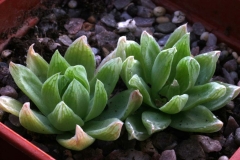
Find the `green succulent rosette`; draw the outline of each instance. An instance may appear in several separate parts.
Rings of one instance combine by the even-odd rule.
[[[116,140],[119,137],[124,120],[138,108],[142,102],[142,97],[138,90],[130,89],[119,93],[115,96],[111,95],[119,79],[122,67],[122,62],[121,58],[114,58],[100,66],[96,69],[96,65],[95,58],[90,46],[88,45],[86,36],[82,36],[74,41],[67,50],[64,57],[56,50],[52,57],[50,63],[47,63],[39,54],[34,51],[33,46],[30,46],[27,56],[26,66],[10,62],[9,69],[12,76],[18,87],[24,92],[39,110],[32,110],[29,101],[23,104],[13,98],[5,96],[0,96],[0,108],[19,117],[20,122],[22,126],[31,131],[44,134],[57,134],[56,140],[64,147],[75,150],[81,150],[92,144],[96,139],[108,141]],[[105,113],[103,117],[101,113],[111,111],[116,104],[119,109],[113,116]],[[110,102],[113,107],[105,108]],[[122,48],[119,44],[117,48]],[[122,96],[126,99],[121,100]]]
[[[129,135],[129,139],[145,140],[154,133],[165,129],[169,126],[179,130],[190,132],[198,132],[209,133],[219,131],[224,124],[211,112],[224,106],[238,95],[240,91],[240,87],[233,85],[220,82],[212,82],[211,79],[214,73],[220,52],[216,51],[200,54],[194,57],[190,53],[190,33],[188,33],[186,25],[182,25],[172,33],[165,46],[161,49],[155,39],[147,32],[143,32],[140,39],[140,44],[129,40],[125,40],[125,51],[120,55],[115,52],[107,59],[121,57],[123,61],[121,75],[123,81],[129,89],[135,89],[139,91],[143,97],[142,107],[136,111],[135,115],[130,115],[125,121],[125,125]]]

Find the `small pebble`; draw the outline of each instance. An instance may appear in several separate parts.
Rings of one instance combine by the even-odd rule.
[[[136,21],[136,26],[141,27],[152,27],[153,22],[154,24],[155,19],[153,18],[148,18],[138,17],[134,17],[135,23]]]
[[[170,36],[170,34],[167,35],[162,38],[158,40],[158,44],[162,47],[165,45]]]
[[[227,83],[235,85],[235,83],[230,74],[225,68],[222,68],[222,73],[227,82]]]
[[[234,138],[236,143],[240,146],[240,128],[237,128],[235,132],[235,134]]]
[[[10,114],[9,113],[9,117],[8,118],[11,123],[12,124],[17,127],[20,127],[21,125],[19,119],[20,118],[14,115]]]
[[[152,12],[152,10],[143,6],[137,6],[138,8],[137,16],[146,18],[150,18],[152,15],[153,10]]]
[[[117,10],[123,9],[125,7],[132,1],[130,0],[114,0],[113,4]]]
[[[234,71],[236,71],[238,66],[237,65],[237,61],[234,59],[232,59],[224,63],[223,67],[229,72]]]
[[[220,156],[218,160],[228,160],[230,159],[226,156],[221,156],[221,158]]]
[[[210,137],[202,135],[197,135],[190,137],[195,139],[195,137],[198,142],[199,142],[203,149],[206,153],[215,152],[219,152],[222,148],[222,147],[219,141],[217,140],[211,139]]]
[[[72,44],[72,40],[66,35],[62,35],[60,36],[59,36],[58,40],[64,45],[66,46],[70,46]]]
[[[101,62],[102,58],[101,60],[101,56],[97,55],[95,56],[96,66],[97,68]]]
[[[239,126],[235,119],[231,116],[229,116],[228,121],[225,128],[224,133],[225,136],[228,136],[232,133],[238,128],[239,128]]]
[[[97,21],[96,17],[93,15],[92,15],[88,17],[87,21],[91,23],[95,24]]]
[[[200,40],[203,40],[208,41],[209,32],[203,32],[200,37]]]
[[[84,22],[82,28],[82,30],[86,31],[90,31],[94,28],[94,24],[88,22]]]
[[[158,6],[154,8],[153,13],[156,17],[159,17],[165,15],[166,11],[166,9],[164,7]]]
[[[174,23],[170,22],[165,23],[159,24],[155,27],[156,31],[166,34],[172,33],[177,27]]]
[[[191,53],[193,56],[197,56],[198,55],[200,50],[198,46],[196,47],[195,47],[191,49]]]
[[[108,26],[111,27],[116,27],[116,22],[113,14],[111,13],[108,14],[101,18],[101,22],[102,22]]]
[[[121,15],[120,18],[124,20],[132,19],[132,15],[131,17],[125,10]]]
[[[232,56],[236,59],[238,59],[239,56],[238,56],[237,52],[232,52]]]
[[[164,16],[160,16],[156,18],[156,22],[160,24],[163,23],[169,22],[170,20],[168,17]]]
[[[240,147],[236,144],[235,139],[233,133],[231,133],[226,139],[226,140],[223,146],[224,148],[224,152],[225,152],[231,155],[232,154]]]
[[[75,34],[79,31],[81,30],[84,20],[80,18],[70,18],[70,19],[64,26],[66,30],[67,30],[69,34]]]
[[[229,73],[231,74],[230,75],[232,79],[236,82],[238,81],[238,76],[237,72],[233,71]]]
[[[202,53],[205,53],[216,50],[217,48],[217,46],[213,45],[215,46],[206,46],[200,51],[200,55]]]
[[[172,23],[177,23],[175,24],[183,23],[185,20],[185,14],[183,12],[179,11],[175,11],[174,14],[174,16],[172,20]]]
[[[176,155],[174,150],[173,149],[171,150],[167,150],[163,151],[159,160],[177,160]]]
[[[225,50],[222,50],[220,53],[219,60],[222,61],[226,59],[226,58],[229,54],[229,52]]]
[[[16,99],[18,97],[18,93],[16,91],[12,86],[8,85],[6,86],[1,88],[0,91],[0,95],[4,96],[8,96]]]
[[[152,0],[141,0],[141,5],[151,9],[153,10],[156,6],[153,2]]]
[[[234,105],[235,106],[233,101],[229,101],[226,105],[226,108],[230,110],[234,109]]]
[[[200,36],[201,34],[205,32],[205,27],[201,24],[203,23],[197,22],[196,22],[192,25],[193,31],[195,34]]]
[[[108,31],[104,31],[96,35],[96,38],[99,49],[100,48],[104,47],[111,51],[116,48],[117,42],[119,38],[119,35],[113,32]]]
[[[71,8],[76,8],[78,4],[76,0],[70,0],[68,3],[68,7]]]
[[[7,58],[10,56],[11,56],[12,52],[12,51],[7,49],[8,50],[3,50],[1,54],[1,58],[4,58],[2,59]]]
[[[208,35],[208,39],[206,45],[207,46],[213,46],[217,45],[217,38],[214,34],[210,33]]]

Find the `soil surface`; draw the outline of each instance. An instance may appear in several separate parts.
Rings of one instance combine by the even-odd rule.
[[[48,1],[43,2],[38,9],[30,13],[33,17],[37,16],[39,19],[38,23],[29,29],[27,27],[27,33],[20,38],[12,38],[5,47],[1,54],[0,71],[0,94],[10,96],[16,98],[22,102],[30,101],[19,89],[14,82],[9,72],[8,67],[9,62],[11,61],[25,65],[26,55],[29,46],[34,43],[34,50],[49,61],[57,48],[61,54],[64,54],[67,48],[74,40],[82,35],[86,35],[89,43],[95,54],[97,64],[116,47],[118,38],[123,35],[138,42],[142,31],[146,30],[153,35],[161,47],[165,44],[169,35],[173,32],[175,28],[187,22],[185,15],[183,20],[173,20],[177,13],[169,13],[165,11],[162,15],[156,15],[153,11],[156,6],[151,1],[123,0],[101,0],[97,1],[91,0],[60,0],[52,2]],[[97,141],[88,148],[82,151],[74,151],[63,148],[55,141],[55,135],[42,135],[27,131],[20,124],[17,117],[0,111],[0,120],[5,124],[33,143],[53,157],[59,160],[99,160],[103,159],[110,160],[126,160],[130,159],[145,160],[174,160],[178,159],[197,160],[225,160],[232,156],[240,144],[240,99],[239,95],[236,99],[214,113],[218,118],[224,122],[224,126],[220,132],[210,134],[206,134],[182,132],[169,127],[165,130],[157,133],[145,141],[141,142],[134,140],[128,140],[127,132],[123,128],[122,133],[119,139],[113,142]],[[239,76],[240,72],[239,67],[240,60],[236,52],[235,52],[225,44],[217,41],[217,37],[206,31],[204,27],[198,23],[193,24],[189,23],[188,28],[191,33],[191,50],[193,55],[197,55],[212,50],[220,50],[221,53],[213,79],[237,85],[239,85]],[[117,22],[124,22],[129,19],[135,19],[138,31],[121,31]],[[117,90],[124,86],[120,81]]]

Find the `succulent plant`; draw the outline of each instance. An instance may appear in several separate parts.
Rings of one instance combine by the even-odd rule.
[[[165,46],[161,49],[155,39],[147,32],[143,32],[140,39],[140,45],[134,41],[130,41],[125,40],[125,52],[113,53],[105,59],[110,60],[111,58],[122,57],[123,63],[121,77],[128,88],[138,89],[143,97],[143,104],[136,112],[125,120],[125,125],[129,135],[129,139],[144,140],[154,133],[163,130],[169,126],[179,130],[191,132],[202,132],[207,133],[219,131],[224,124],[211,112],[224,106],[238,95],[240,91],[240,87],[233,85],[220,82],[213,82],[211,79],[215,71],[216,65],[220,52],[214,51],[198,55],[194,57],[191,55],[189,43],[190,43],[189,37],[190,33],[187,32],[186,25],[182,25],[172,33]]]
[[[26,66],[10,62],[9,69],[12,76],[17,85],[29,98],[35,105],[38,110],[31,110],[29,101],[23,104],[17,100],[10,97],[4,96],[0,96],[0,108],[19,117],[20,123],[28,130],[44,134],[57,134],[56,140],[64,147],[75,150],[81,150],[87,147],[93,143],[95,139],[110,141],[114,140],[118,138],[123,124],[122,120],[124,120],[140,106],[142,102],[142,97],[138,90],[130,89],[119,93],[115,96],[111,95],[119,78],[122,67],[122,62],[121,58],[114,58],[100,66],[96,69],[96,65],[94,55],[90,47],[87,43],[87,38],[83,36],[74,41],[67,50],[64,57],[56,50],[52,57],[49,64],[37,53],[33,50],[33,45],[29,48],[26,62]],[[99,118],[103,111],[109,111],[105,108],[108,104],[110,108],[116,105],[120,108],[119,112],[115,112],[114,116],[105,114]],[[123,96],[125,99],[121,100]]]

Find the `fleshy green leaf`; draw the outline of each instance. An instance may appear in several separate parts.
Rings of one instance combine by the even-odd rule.
[[[179,61],[179,62],[176,69],[176,75],[175,79],[178,81],[180,88],[180,93],[184,93],[186,91],[190,88],[194,86],[199,74],[200,68],[200,66],[197,61],[193,58],[189,56],[187,57],[185,57]]]
[[[184,36],[187,32],[187,24],[185,24],[180,26],[179,26],[171,35],[167,41],[163,49],[167,49],[173,47],[176,42]]]
[[[220,54],[220,52],[218,51],[212,51],[214,52],[210,52],[202,54],[195,56],[195,58],[198,62],[200,65],[200,72],[198,78],[196,82],[196,85],[200,85],[209,82],[213,75],[215,71],[216,67],[216,63]]]
[[[46,117],[39,113],[30,109],[30,103],[28,102],[23,104],[22,108],[19,113],[19,119],[22,126],[31,131],[43,134],[58,134],[62,132],[60,131],[59,131],[52,126],[52,125]]]
[[[103,83],[108,96],[110,96],[110,95],[114,89],[119,78],[120,73],[122,68],[122,62],[121,58],[114,58],[103,65],[100,70],[96,73],[95,77],[92,79],[90,83],[91,93],[91,95],[94,91],[95,84],[97,79],[101,81]]]
[[[163,99],[167,99],[167,101],[173,97],[173,96],[181,94],[180,93],[180,88],[178,83],[177,80],[174,79],[174,80],[171,85],[165,85],[159,92],[159,96],[160,94],[159,98],[154,99],[158,101],[159,99],[161,102],[162,97]],[[159,105],[157,106],[161,106],[163,105]]]
[[[207,107],[209,110],[213,111],[221,108],[226,105],[229,101],[233,100],[238,94],[239,96],[240,91],[240,87],[238,86],[233,85],[225,83],[219,82],[222,86],[223,84],[226,88],[226,92],[224,96],[220,98],[214,100],[207,103],[202,104]]]
[[[121,77],[124,82],[128,88],[130,88],[129,83],[128,83],[130,79],[131,79],[134,74],[136,74],[141,77],[143,76],[141,65],[139,61],[135,60],[133,56],[128,57],[125,61],[124,61],[122,66]]]
[[[84,132],[80,126],[76,125],[75,134],[76,135],[73,135],[69,133],[62,134],[58,135],[56,139],[58,142],[60,144],[66,148],[79,151],[84,149],[91,145],[95,140],[94,138],[90,136],[86,133]]]
[[[127,37],[123,36],[119,38],[118,41],[117,46],[113,52],[112,52],[102,60],[98,67],[97,66],[96,72],[98,72],[103,66],[103,65],[112,59],[120,57],[123,62],[126,58],[125,48],[126,44],[126,38]]]
[[[16,100],[16,99],[6,96],[1,96],[0,99],[0,109],[4,111],[12,114],[18,117],[19,115],[19,113],[23,105],[23,104]]]
[[[97,120],[101,120],[111,118],[117,118],[121,120],[125,120],[129,115],[133,113],[141,106],[142,102],[142,96],[138,90],[128,90],[121,92],[109,99],[108,104],[108,108],[104,110],[102,114],[97,118]]]
[[[110,118],[112,119],[108,119],[101,121],[92,121],[86,122],[83,128],[86,133],[91,136],[97,139],[103,140],[106,141],[112,141],[117,139],[120,135],[121,130],[123,123],[123,122],[116,118]]]
[[[156,107],[152,101],[149,92],[150,94],[150,89],[148,85],[146,84],[142,78],[135,74],[129,81],[129,84],[132,88],[137,89],[139,90],[143,97],[143,102],[144,102],[150,106],[154,108],[156,108]]]
[[[125,51],[126,53],[126,57],[128,57],[133,56],[134,58],[135,59],[139,61],[141,60],[141,47],[138,43],[134,41],[128,40],[126,43]]]
[[[152,70],[151,73],[151,93],[153,97],[154,98],[158,96],[158,93],[165,84],[170,74],[171,70],[171,66],[174,55],[176,52],[176,48],[169,48],[171,49],[163,50],[157,55],[157,56],[153,64]]]
[[[82,65],[85,67],[87,74],[88,80],[90,80],[93,78],[96,65],[95,61],[94,54],[90,46],[88,45],[86,36],[81,36],[81,37],[75,40],[68,48],[66,52],[64,57],[70,65],[74,66],[75,65]]]
[[[63,75],[59,75],[58,84],[58,88],[60,97],[62,97],[62,96],[64,93],[66,89],[70,83],[71,81],[67,76]]]
[[[62,99],[67,105],[70,108],[74,111],[74,113],[81,117],[83,119],[84,119],[87,113],[90,99],[89,94],[85,87],[78,81],[75,79],[73,79],[71,83],[69,85],[62,97]]]
[[[136,139],[140,141],[143,141],[150,137],[150,136],[147,131],[147,130],[143,124],[142,122],[141,115],[131,115],[133,116],[129,116],[125,121],[125,125],[126,129],[128,132],[128,138],[129,140],[134,139]]]
[[[187,110],[192,108],[198,105],[209,102],[216,99],[221,98],[226,92],[226,88],[225,86],[220,84],[216,82],[212,82],[202,85],[196,86],[187,91],[186,94],[190,95],[187,103],[183,109],[183,110]]]
[[[163,130],[169,126],[171,122],[171,117],[168,115],[160,112],[146,111],[142,113],[142,120],[143,124],[147,130],[149,135],[151,135],[156,132]]]
[[[141,46],[141,55],[142,59],[138,61],[140,61],[140,62],[143,67],[144,79],[147,83],[151,83],[151,73],[153,64],[155,60],[155,59],[159,53],[160,52],[160,48],[158,44],[154,38],[149,34],[145,31],[144,30],[141,36],[140,42]]]
[[[31,70],[24,66],[19,64],[15,64],[12,62],[10,62],[9,70],[14,80],[18,87],[22,90],[24,94],[28,96],[43,114],[46,115],[50,113],[50,111],[46,106],[43,101],[43,98],[41,94],[42,83],[41,82],[38,78]]]
[[[76,124],[80,126],[83,126],[84,122],[83,121],[79,116],[74,113],[72,109],[71,109],[62,101],[60,102],[59,102],[53,111],[47,116],[52,125],[56,128],[61,131],[70,131],[75,129]]]
[[[95,85],[95,89],[94,96],[91,100],[90,103],[88,110],[88,113],[86,117],[85,116],[85,121],[88,121],[96,117],[101,114],[105,107],[107,103],[108,99],[106,91],[102,82],[98,80],[97,80]]]
[[[201,106],[199,104],[199,106],[183,112],[181,112],[173,116],[170,126],[176,129],[189,132],[193,132],[210,133],[219,131],[222,128],[223,124],[223,123],[214,116],[211,111],[206,108],[207,107]]]
[[[170,73],[169,78],[167,82],[170,84],[171,84],[174,79],[174,78],[176,74],[176,69],[177,65],[182,58],[186,57],[191,55],[190,47],[190,43],[189,36],[190,38],[190,33],[186,33],[183,37],[176,42],[178,43],[175,43],[174,47],[176,47],[177,51],[174,55],[174,57],[172,63],[172,68]]]
[[[75,79],[79,81],[88,91],[89,92],[90,92],[90,88],[87,77],[87,73],[84,67],[80,65],[78,65],[74,66],[68,67],[64,74],[66,76],[71,80]]]
[[[57,73],[61,73],[59,74],[63,75],[66,69],[70,66],[68,62],[64,59],[58,51],[59,50],[56,50],[52,57],[49,65],[48,74],[47,73],[48,77],[50,77],[55,74]]]
[[[177,95],[173,97],[164,105],[160,108],[161,111],[169,114],[175,114],[181,111],[187,102],[188,100],[188,95],[186,94],[182,94],[184,95]]]
[[[60,96],[58,87],[59,73],[56,74],[47,79],[44,83],[41,90],[41,94],[43,98],[42,101],[44,101],[46,105],[45,107],[48,108],[49,111],[52,112],[57,104],[61,101],[61,97]]]
[[[44,82],[47,78],[47,74],[49,65],[39,54],[35,52],[33,48],[33,43],[29,48],[26,60],[26,66],[38,77],[41,82]]]

